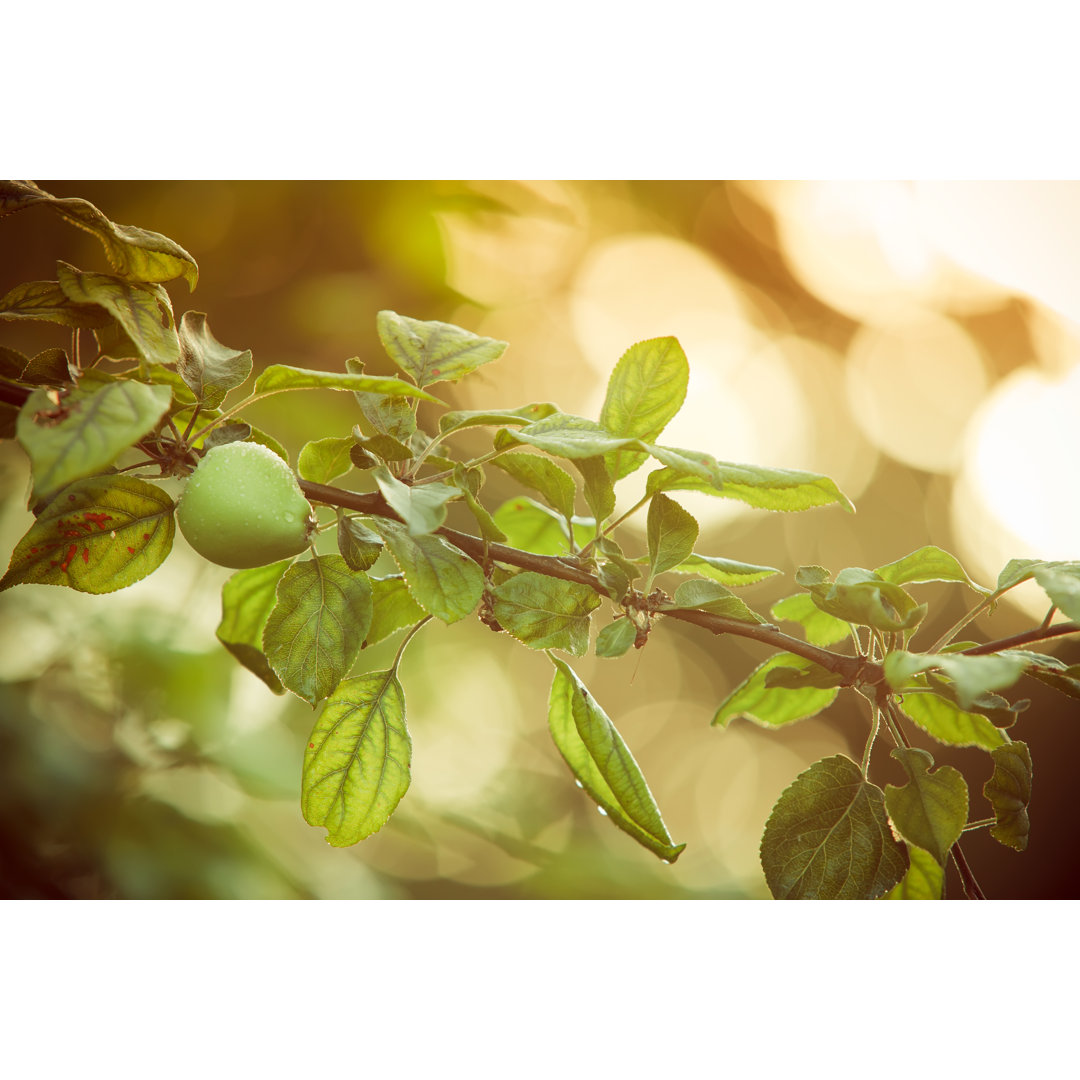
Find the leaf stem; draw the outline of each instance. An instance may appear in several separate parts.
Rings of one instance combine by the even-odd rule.
[[[951,850],[952,858],[960,874],[962,880],[966,898],[972,900],[986,900],[987,898],[979,886],[970,868],[958,842],[955,842]]]
[[[390,670],[392,675],[396,675],[405,650],[407,646],[420,629],[434,617],[429,614],[415,624],[410,630],[402,641],[398,649]]]
[[[939,651],[953,639],[956,634],[995,602],[998,594],[994,593],[985,598],[974,608],[967,613],[940,636],[926,651],[930,653]]]
[[[868,780],[868,772],[871,752],[880,728],[880,710],[875,702],[871,702],[872,716],[871,729],[865,747],[862,759],[861,769],[864,780]]]
[[[994,825],[996,822],[996,818],[986,818],[974,822],[970,822],[963,827],[963,832],[968,832]]]
[[[652,495],[645,495],[627,511],[598,531],[594,539],[588,542],[580,552],[581,556],[587,556],[591,548],[595,546],[597,542],[611,532],[651,500]]]

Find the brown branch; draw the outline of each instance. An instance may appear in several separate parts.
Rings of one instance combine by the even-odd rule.
[[[1080,624],[1073,622],[1067,622],[1048,627],[1044,626],[1006,638],[978,645],[962,651],[962,655],[982,655],[996,653],[1003,650],[1057,637],[1080,632]]]
[[[882,674],[879,666],[860,657],[836,653],[788,635],[771,624],[748,623],[699,610],[661,611],[665,617],[698,626],[715,634],[728,633],[760,642],[807,659],[839,675],[850,685],[861,679],[878,682]],[[497,562],[588,586],[602,596],[606,594],[598,578],[566,558],[539,555],[494,542],[486,543],[481,539],[443,526],[437,533],[482,566],[486,557]],[[300,485],[306,496],[316,501],[371,515],[401,520],[390,508],[380,493],[359,493],[302,480]]]

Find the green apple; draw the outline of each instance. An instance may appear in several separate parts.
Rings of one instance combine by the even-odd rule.
[[[317,522],[288,464],[266,446],[250,442],[232,442],[209,450],[189,479],[175,514],[179,529],[192,548],[211,562],[233,568],[247,568],[264,565],[298,554],[308,546],[310,536]]]

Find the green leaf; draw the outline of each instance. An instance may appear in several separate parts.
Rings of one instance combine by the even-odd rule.
[[[174,241],[158,233],[113,222],[92,204],[80,198],[56,198],[33,184],[21,181],[1,181],[0,186],[0,203],[5,214],[34,205],[43,205],[70,223],[96,236],[102,244],[109,263],[116,272],[132,279],[147,282],[164,282],[183,277],[193,291],[198,280],[198,269],[194,259]]]
[[[447,623],[453,623],[472,612],[481,599],[484,587],[484,576],[479,566],[458,549],[439,537],[431,534],[411,535],[405,526],[388,519],[372,519],[372,523],[382,536],[403,573],[413,598],[428,613]]]
[[[332,694],[354,663],[372,619],[371,585],[364,574],[351,571],[343,558],[336,554],[317,557],[294,565],[286,571],[277,587],[277,602],[268,619],[263,636],[264,649],[271,667],[286,688],[313,705]]]
[[[899,586],[882,580],[876,573],[859,568],[848,568],[837,573],[835,582],[820,581],[819,567],[802,567],[796,575],[797,583],[809,589],[814,602],[822,611],[836,618],[890,632],[913,629],[922,621],[928,609],[927,604],[920,605]]]
[[[679,565],[691,555],[698,536],[699,529],[697,521],[677,503],[659,492],[650,500],[647,522],[647,532],[650,569],[650,579],[655,576]]]
[[[337,536],[338,550],[351,570],[365,572],[376,562],[385,545],[380,535],[368,528],[359,519],[341,514],[338,519]]]
[[[398,378],[322,371],[278,364],[269,366],[262,371],[255,382],[255,394],[262,394],[293,390],[319,388],[334,390],[371,393],[391,397],[413,397],[442,404],[441,400],[411,384]]]
[[[1000,573],[995,592],[1001,593],[1033,577],[1035,568],[1048,565],[1047,563],[1041,560],[1027,559],[1012,559]]]
[[[78,480],[61,491],[45,508],[14,550],[8,571],[0,582],[0,591],[22,583],[61,585],[92,594],[109,593],[133,584],[152,573],[170,553],[175,532],[173,500],[161,489],[132,476],[114,475]]]
[[[672,570],[678,573],[694,573],[728,586],[743,586],[752,584],[780,573],[776,568],[744,563],[733,560],[696,554],[691,554]]]
[[[355,390],[354,395],[371,432],[382,434],[404,443],[417,431],[416,417],[408,401],[401,397],[387,397],[383,393]],[[363,376],[365,365],[356,357],[346,359],[346,370],[350,375]]]
[[[968,819],[968,788],[962,776],[955,768],[946,765],[930,772],[935,759],[923,749],[899,748],[892,751],[892,756],[901,762],[909,777],[909,783],[901,787],[885,785],[885,806],[890,819],[905,841],[929,852],[944,867],[951,847],[959,838]]]
[[[918,673],[936,670],[942,671],[952,680],[960,708],[969,709],[982,694],[1012,686],[1032,663],[1029,654],[1021,654],[1016,651],[1007,651],[993,655],[935,654],[931,653],[921,654],[897,650],[885,657],[884,670],[886,680],[894,690],[902,690]]]
[[[613,435],[596,422],[580,417],[558,412],[514,432],[505,429],[499,434],[509,442],[526,443],[552,455],[574,460],[593,457],[636,444],[636,440]]]
[[[629,591],[631,580],[623,567],[618,563],[610,561],[599,563],[597,570],[597,577],[605,592],[616,604],[621,604]]]
[[[558,514],[528,497],[519,496],[506,501],[493,515],[494,522],[507,538],[506,542],[513,547],[536,554],[562,556],[570,552],[566,523]],[[576,542],[580,548],[590,540],[592,519],[573,518],[573,523]]]
[[[304,818],[310,825],[326,827],[330,845],[340,847],[355,844],[379,830],[386,823],[410,785],[411,742],[406,725],[404,693],[394,672],[388,670],[371,673],[344,681],[329,698],[311,734],[304,760],[301,801]]]
[[[681,583],[676,591],[671,605],[665,604],[660,610],[691,609],[707,611],[717,615],[746,622],[761,623],[766,621],[746,605],[743,601],[719,582],[695,579]]]
[[[69,299],[78,304],[96,303],[105,309],[120,325],[138,349],[141,356],[148,364],[176,365],[180,358],[180,345],[169,295],[161,285],[126,280],[109,275],[80,271],[66,263],[59,261],[57,269],[60,286]]]
[[[508,540],[506,535],[499,527],[492,516],[467,488],[461,491],[465,504],[476,521],[482,538],[490,542],[504,543]]]
[[[590,613],[600,605],[600,599],[590,587],[582,584],[554,579],[532,571],[522,571],[493,589],[493,615],[506,631],[529,647],[536,649],[561,649],[575,656],[583,656],[588,651]]]
[[[761,861],[769,888],[776,899],[877,899],[891,889],[902,877],[908,867],[905,846],[894,839],[888,824],[882,790],[864,780],[858,766],[844,755],[837,755],[817,762],[799,776],[778,800],[767,822],[761,845]]]
[[[302,478],[315,483],[328,484],[334,479],[349,471],[352,467],[350,452],[356,442],[352,437],[328,437],[306,443],[301,449],[297,461],[297,471]]]
[[[451,501],[462,497],[462,493],[457,487],[436,483],[413,486],[407,485],[392,475],[383,464],[372,471],[372,476],[389,506],[402,518],[411,535],[416,536],[432,533],[442,526],[447,516],[447,504]]]
[[[929,545],[921,548],[898,560],[877,568],[875,573],[882,579],[896,585],[939,581],[964,583],[982,595],[990,595],[990,590],[976,584],[966,573],[956,558],[939,547]]]
[[[811,661],[805,669],[799,669],[782,666],[774,668],[767,673],[765,681],[766,689],[779,688],[799,690],[809,688],[829,689],[845,685],[843,676]]]
[[[822,475],[807,472],[721,462],[707,454],[646,444],[651,455],[669,467],[649,473],[646,488],[647,494],[667,490],[692,490],[715,496],[736,499],[756,508],[789,512],[800,511],[831,504],[839,504],[847,511],[854,512],[854,507],[832,480]]]
[[[45,389],[35,389],[21,409],[17,425],[17,438],[31,459],[35,498],[46,496],[74,480],[101,472],[123,452],[153,430],[167,411],[171,400],[171,390],[165,386],[151,386],[130,380],[108,383],[97,389],[78,387],[62,395],[56,406]]]
[[[612,479],[609,473],[603,457],[597,457],[576,459],[574,464],[584,480],[583,493],[586,503],[592,512],[596,522],[601,523],[610,516],[614,509],[616,501]]]
[[[553,403],[533,403],[516,409],[498,410],[458,410],[447,412],[439,418],[439,434],[444,435],[467,427],[480,426],[502,426],[533,423],[560,410]]]
[[[984,785],[983,793],[993,806],[996,822],[990,831],[992,836],[1001,843],[1022,852],[1027,847],[1030,829],[1028,806],[1031,798],[1032,766],[1029,748],[1025,742],[1015,741],[993,750],[994,774]]]
[[[0,319],[11,320],[47,321],[74,328],[100,329],[115,323],[111,315],[96,304],[76,303],[67,296],[57,281],[32,281],[16,285],[0,299]]]
[[[1045,564],[1034,568],[1033,575],[1036,581],[1047,594],[1055,606],[1071,620],[1080,622],[1080,562],[1058,562]]]
[[[801,593],[790,596],[779,601],[771,608],[770,614],[777,619],[795,622],[802,626],[805,638],[809,643],[827,647],[850,636],[850,625],[845,621],[828,614],[819,608],[810,594]]]
[[[253,363],[251,350],[234,350],[219,343],[211,333],[204,313],[188,311],[182,317],[179,329],[180,352],[177,369],[198,400],[216,409],[229,391],[241,385],[251,374]]]
[[[268,619],[277,601],[276,591],[278,583],[293,560],[288,559],[273,564],[237,571],[225,582],[222,591],[222,617],[216,632],[218,638],[240,663],[264,681],[275,694],[284,694],[284,688],[272,669],[263,651],[263,633]]]
[[[13,349],[0,346],[0,378],[37,386],[45,385],[58,387],[71,381],[69,371],[67,354],[61,348],[48,348],[29,358]]]
[[[1006,736],[984,715],[963,709],[958,703],[936,693],[908,693],[903,696],[901,707],[904,713],[919,727],[941,743],[958,746],[974,746],[991,751],[1007,742]]]
[[[250,440],[253,433],[251,425],[245,423],[228,423],[215,427],[209,431],[201,441],[202,447],[208,450],[216,446],[230,444],[228,443]]]
[[[412,449],[397,439],[385,434],[378,433],[370,437],[365,437],[358,433],[358,428],[354,428],[355,444],[355,449],[369,460],[374,459],[385,461],[410,461],[414,456]],[[377,460],[371,460],[372,466],[377,464]]]
[[[405,578],[401,575],[393,575],[382,578],[372,578],[373,598],[373,618],[364,644],[365,648],[375,644],[401,629],[415,624],[425,617],[425,612],[411,596]]]
[[[441,381],[457,381],[481,366],[498,359],[509,345],[505,342],[479,336],[454,325],[436,321],[420,321],[385,310],[377,314],[377,327],[379,338],[391,359],[421,386]]]
[[[918,847],[908,844],[907,846],[910,863],[907,873],[885,898],[889,900],[944,900],[945,880],[945,871],[932,855]]]
[[[1080,664],[1076,664],[1061,671],[1054,671],[1039,669],[1028,670],[1027,674],[1073,698],[1080,698]]]
[[[675,337],[662,337],[637,343],[625,352],[612,372],[600,416],[600,424],[614,435],[631,437],[651,442],[659,437],[669,421],[677,414],[685,399],[689,375],[689,365],[683,349]],[[640,450],[622,449],[608,453],[606,460],[608,471],[616,482],[642,465],[648,454]]]
[[[667,862],[674,862],[686,845],[673,843],[650,790],[635,760],[613,724],[566,663],[552,656],[556,670],[549,699],[549,727],[556,746],[581,786],[612,822],[642,845]]]
[[[789,653],[777,653],[761,664],[731,692],[718,709],[711,723],[725,727],[734,719],[742,717],[766,728],[775,728],[814,716],[832,704],[839,692],[837,688],[824,688],[810,687],[802,689],[768,688],[767,677],[773,669],[783,667],[806,671],[812,662]]]
[[[610,658],[616,658],[625,654],[635,642],[637,637],[637,628],[629,618],[622,617],[603,628],[597,636],[595,649],[597,657]]]

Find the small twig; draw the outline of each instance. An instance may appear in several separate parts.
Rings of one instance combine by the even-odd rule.
[[[970,900],[986,900],[987,898],[981,889],[970,868],[958,841],[951,848],[952,857],[961,877],[966,898]]]

